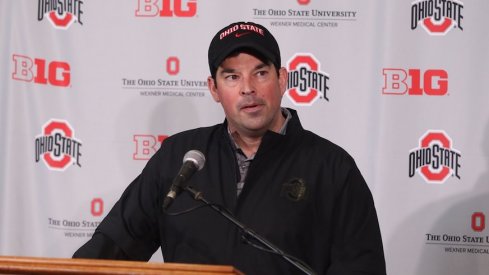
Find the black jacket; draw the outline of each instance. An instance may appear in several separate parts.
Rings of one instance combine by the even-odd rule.
[[[236,187],[239,173],[226,122],[215,126],[195,129],[180,133],[166,139],[139,176],[130,184],[113,208],[97,229],[93,237],[75,253],[74,257],[148,260],[160,245],[166,262],[198,263],[231,265],[248,274],[301,274],[297,269],[279,256],[259,250],[244,242],[240,231],[230,222],[208,207],[199,208],[188,213],[175,216],[168,215],[161,210],[162,201],[180,167],[184,154],[191,149],[201,150],[206,157],[205,167],[191,178],[189,184],[202,192],[207,200],[225,207],[240,221],[287,253],[302,260],[320,274],[386,274],[382,243],[376,212],[371,194],[353,159],[341,148],[309,131],[303,129],[295,111],[291,110],[293,117],[289,122],[285,136],[270,131],[266,133],[249,169],[244,187],[238,198]],[[186,193],[182,193],[169,208],[168,212],[179,212],[201,204]]]

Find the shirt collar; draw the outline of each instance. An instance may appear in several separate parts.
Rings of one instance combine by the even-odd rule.
[[[285,120],[283,124],[278,133],[282,135],[285,135],[286,133],[288,122],[291,120],[292,116],[291,112],[286,108],[281,107],[281,114],[285,116]],[[229,128],[230,127],[227,128],[228,134],[232,142],[232,144],[235,150],[241,150],[239,146],[235,141],[233,137]]]
[[[292,115],[290,111],[286,108],[281,108],[281,111],[283,115],[284,115],[286,119],[285,119],[284,123],[278,133],[282,135],[285,135],[286,133],[288,123],[292,117]]]

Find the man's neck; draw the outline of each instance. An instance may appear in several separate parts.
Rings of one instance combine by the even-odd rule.
[[[263,135],[267,132],[265,131],[262,133],[256,134],[258,133],[244,133],[230,127],[228,129],[229,133],[234,141],[237,145],[248,158],[256,154],[261,143]],[[284,132],[280,134],[285,134],[285,124],[287,120],[285,116],[290,116],[290,112],[287,112],[287,114],[281,112],[277,125],[272,129],[268,129],[277,133]]]
[[[230,134],[237,145],[248,158],[249,158],[254,155],[255,155],[261,143],[262,137],[263,136],[257,136],[257,137],[242,135],[237,131],[235,131]]]

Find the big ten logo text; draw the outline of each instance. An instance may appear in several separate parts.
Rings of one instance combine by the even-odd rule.
[[[407,93],[409,95],[423,95],[440,96],[447,95],[448,91],[448,75],[447,71],[440,69],[430,69],[423,72],[421,69],[410,69],[406,70],[397,68],[388,68],[383,69],[384,85],[382,93],[386,95],[403,95]]]
[[[66,87],[70,85],[71,77],[70,66],[67,62],[61,61],[47,61],[46,59],[36,58],[33,59],[26,56],[14,54],[12,58],[13,62],[13,69],[12,78],[15,80],[30,82],[47,85],[48,84],[55,86]]]
[[[293,56],[287,63],[288,72],[287,91],[288,91],[287,95],[291,101],[297,105],[311,106],[317,99],[322,98],[329,101],[327,93],[329,90],[329,74],[325,73],[321,71],[320,63],[313,55],[301,53]]]
[[[97,217],[102,216],[104,212],[104,203],[103,199],[99,198],[93,198],[90,205],[90,211],[92,215],[92,216]]]
[[[482,212],[474,212],[471,217],[471,227],[473,231],[478,232],[483,232],[485,229],[485,214]]]
[[[177,75],[180,71],[180,60],[177,58],[179,57],[171,56],[167,58],[166,63],[166,71],[168,75],[173,75],[171,76]]]
[[[156,152],[159,148],[161,144],[168,136],[166,135],[160,135],[156,136],[150,135],[134,135],[133,140],[135,144],[135,152],[133,155],[133,160],[149,160]]]
[[[134,14],[138,17],[154,17],[158,16],[163,17],[195,17],[197,10],[197,0],[138,0],[138,6]]]

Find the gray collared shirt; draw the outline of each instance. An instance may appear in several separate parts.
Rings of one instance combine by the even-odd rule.
[[[240,174],[237,185],[237,195],[239,196],[243,188],[248,170],[249,166],[254,158],[254,154],[248,158],[243,152],[236,142],[234,140],[228,128],[229,135],[232,141],[232,143],[234,148],[238,166]],[[278,133],[285,136],[288,123],[292,117],[292,116],[289,110],[285,108],[281,108],[281,112],[286,118],[284,123]]]

